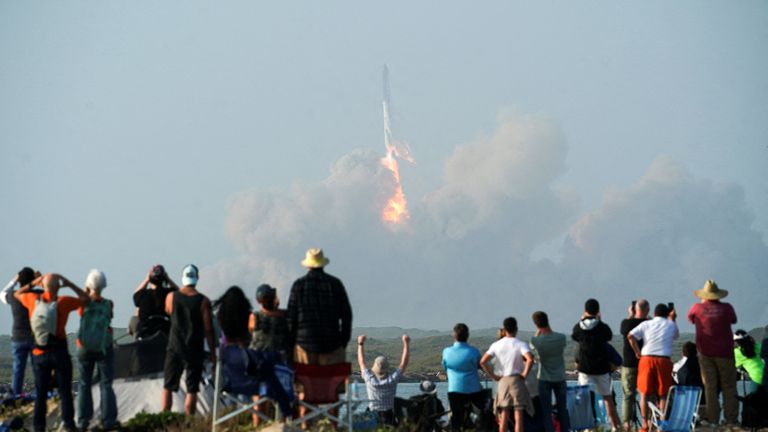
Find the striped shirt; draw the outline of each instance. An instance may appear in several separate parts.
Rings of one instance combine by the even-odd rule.
[[[368,369],[366,367],[361,374],[365,382],[369,401],[370,399],[369,408],[373,411],[388,411],[393,409],[397,385],[401,378],[401,370],[398,368],[389,375],[382,379],[379,378]]]

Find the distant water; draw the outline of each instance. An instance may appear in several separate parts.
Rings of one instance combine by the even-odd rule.
[[[421,393],[419,383],[399,383],[397,389],[397,397],[407,399],[413,396]],[[448,382],[436,382],[437,396],[442,402],[445,408],[449,410],[448,398],[447,394],[448,390]],[[621,414],[623,398],[623,390],[620,380],[614,379],[612,383],[620,418]],[[367,397],[364,383],[356,383],[355,388],[352,390],[357,392],[357,397],[363,399]],[[495,383],[491,381],[482,382],[483,388],[492,388],[495,396],[496,388]],[[739,382],[737,386],[739,395],[743,395],[743,383]],[[570,386],[577,386],[577,381],[569,381],[566,383]],[[362,406],[358,408],[363,411],[366,406]],[[639,394],[637,400],[639,401]],[[637,414],[639,417],[639,410]]]

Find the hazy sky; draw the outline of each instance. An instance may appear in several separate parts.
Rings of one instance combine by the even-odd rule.
[[[201,286],[215,297],[230,283],[240,283],[250,295],[261,280],[278,285],[284,301],[290,282],[304,272],[298,264],[307,246],[323,246],[333,261],[328,271],[344,279],[355,307],[355,325],[393,325],[444,328],[459,320],[481,327],[496,326],[507,313],[522,317],[524,329],[533,310],[549,310],[558,326],[575,320],[587,295],[604,301],[608,323],[617,325],[630,298],[647,295],[652,303],[672,300],[686,308],[707,277],[719,279],[747,327],[768,324],[768,173],[768,5],[764,2],[507,2],[280,2],[37,2],[0,1],[0,156],[6,177],[0,185],[0,274],[3,283],[24,265],[62,273],[80,284],[93,266],[105,271],[110,284],[104,295],[119,300],[115,325],[123,326],[131,312],[130,294],[154,263],[164,263],[177,280],[182,266],[192,261],[203,268]],[[403,167],[403,184],[414,216],[406,229],[390,231],[376,217],[387,182],[375,160],[384,153],[381,118],[381,65],[389,65],[396,133],[410,142],[417,164]],[[10,313],[2,313],[0,333],[10,330]]]

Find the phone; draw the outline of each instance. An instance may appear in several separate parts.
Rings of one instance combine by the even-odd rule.
[[[669,302],[667,305],[670,312],[674,310],[675,308],[674,309],[674,304],[673,302]]]

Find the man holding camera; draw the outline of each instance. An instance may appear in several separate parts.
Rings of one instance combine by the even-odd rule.
[[[636,411],[635,404],[637,391],[638,359],[629,343],[627,336],[633,329],[648,319],[649,307],[648,301],[644,299],[640,299],[632,302],[629,308],[629,314],[628,318],[623,320],[620,325],[620,332],[623,338],[623,361],[621,371],[621,379],[624,397],[622,404],[622,418],[625,430],[630,430],[630,423],[636,421]]]
[[[675,322],[676,312],[665,304],[658,304],[654,311],[654,318],[643,322],[629,332],[627,339],[634,352],[635,356],[639,359],[638,365],[637,388],[641,395],[640,400],[643,432],[648,430],[647,415],[647,400],[649,395],[654,394],[659,397],[659,407],[663,412],[665,408],[665,399],[669,389],[673,384],[671,355],[673,346],[673,341],[679,338],[679,331]],[[643,341],[642,349],[640,348],[639,341]]]
[[[178,287],[168,276],[163,266],[158,264],[152,267],[145,278],[136,289],[133,296],[134,304],[138,309],[138,316],[139,320],[136,335],[136,339],[142,339],[153,335],[158,332],[162,332],[167,335],[170,328],[170,319],[165,310],[165,306],[166,296],[171,292],[178,290]]]

